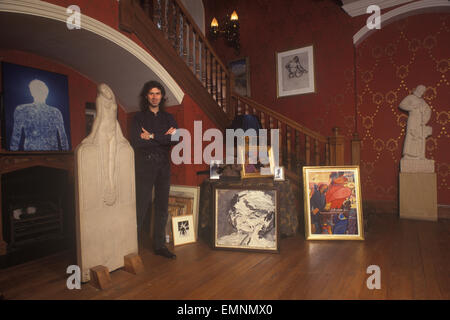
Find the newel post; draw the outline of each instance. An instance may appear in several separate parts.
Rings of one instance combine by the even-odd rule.
[[[330,165],[335,165],[339,166],[340,165],[344,165],[345,144],[345,140],[344,136],[339,134],[340,128],[336,127],[332,129],[333,133],[333,135],[329,137],[328,138],[329,145],[330,151],[329,149],[330,155]]]
[[[352,165],[360,165],[360,161],[361,145],[361,141],[357,132],[354,132],[353,135],[351,143],[351,149]]]

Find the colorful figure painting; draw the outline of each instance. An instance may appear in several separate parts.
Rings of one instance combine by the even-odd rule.
[[[305,230],[307,239],[363,239],[363,231],[359,171],[359,167],[303,167],[305,203]]]

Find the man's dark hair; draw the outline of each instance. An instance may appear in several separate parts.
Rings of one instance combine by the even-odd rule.
[[[147,111],[149,107],[149,103],[147,99],[148,92],[152,89],[155,88],[159,89],[161,91],[162,97],[159,107],[160,111],[164,111],[165,107],[166,98],[165,97],[166,93],[164,87],[157,81],[152,80],[145,83],[141,91],[140,96],[140,105],[141,111]]]

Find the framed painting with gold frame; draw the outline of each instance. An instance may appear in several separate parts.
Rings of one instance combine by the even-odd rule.
[[[359,166],[317,166],[315,167],[303,167],[305,218],[305,231],[306,239],[311,240],[364,240],[363,229],[360,179]]]
[[[266,147],[267,152],[265,156],[269,163],[263,164],[260,160],[260,152],[264,152],[257,146],[253,146],[246,143],[245,148],[240,148],[240,159],[242,166],[241,174],[241,178],[254,178],[269,177],[273,177],[275,165],[273,152],[270,146]],[[270,174],[263,174],[262,169],[266,168],[268,172],[270,169]]]

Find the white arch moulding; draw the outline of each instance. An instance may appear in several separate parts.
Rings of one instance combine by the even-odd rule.
[[[382,15],[381,16],[381,27],[385,26],[393,22],[409,16],[425,13],[440,12],[450,12],[450,2],[447,0],[420,0],[422,1],[413,2],[397,8],[390,11]],[[374,32],[380,31],[376,29],[368,29],[366,24],[353,37],[353,41],[355,48]]]
[[[177,104],[181,104],[184,96],[184,92],[167,71],[163,67],[160,63],[145,50],[129,38],[117,30],[97,20],[81,13],[81,29],[90,32],[90,41],[93,36],[102,41],[110,47],[117,46],[120,52],[123,50],[135,57],[139,66],[145,65],[167,88],[170,101],[172,105]],[[13,13],[39,17],[56,21],[66,24],[69,14],[66,12],[67,8],[52,4],[44,1],[34,0],[0,0],[0,13]],[[106,80],[107,73],[99,79],[93,80]],[[130,55],[127,55],[128,59],[132,59]],[[11,32],[8,30],[3,30],[3,32]],[[95,64],[95,60],[89,63]],[[127,99],[129,103],[132,99]],[[136,109],[128,111],[136,111]]]

